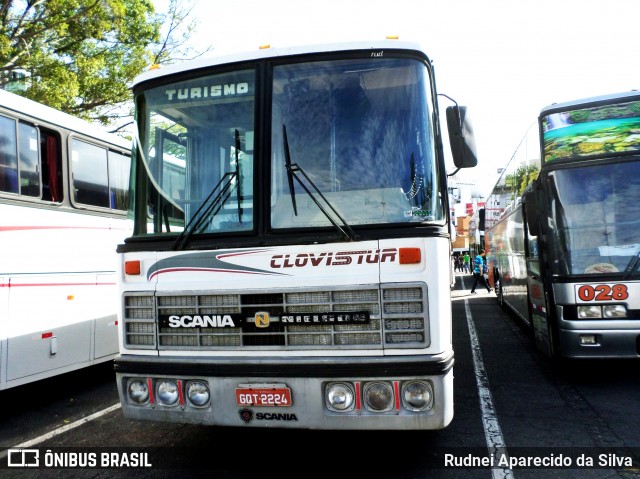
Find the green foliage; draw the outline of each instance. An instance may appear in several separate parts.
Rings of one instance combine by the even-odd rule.
[[[522,195],[526,187],[538,177],[539,172],[539,168],[533,165],[526,166],[520,166],[515,173],[507,175],[505,178],[505,186],[514,193],[514,198]]]
[[[129,89],[132,80],[150,64],[155,55],[153,48],[159,41],[162,18],[156,15],[152,0],[3,0],[0,5],[0,88],[8,88],[14,80],[11,75],[15,71],[27,71],[29,76],[25,90],[19,93],[32,99],[80,117],[108,124],[115,118],[111,112],[114,106],[130,101],[131,93]]]

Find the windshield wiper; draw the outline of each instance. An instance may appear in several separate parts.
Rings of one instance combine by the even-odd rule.
[[[233,191],[233,180],[236,179],[236,185],[239,184],[237,180],[238,176],[237,172],[227,172],[214,187],[196,211],[192,218],[178,237],[173,246],[172,250],[180,250],[184,248],[192,234],[202,225],[207,218],[214,216],[218,213]]]
[[[299,165],[292,163],[286,131],[286,127],[283,123],[283,138],[285,158],[285,165],[287,172],[288,182],[294,213],[297,217],[297,211],[294,186],[293,179],[295,179],[314,202],[325,216],[331,223],[347,240],[354,241],[359,238],[341,215],[337,211],[320,191],[313,181],[309,177]],[[317,198],[304,183],[300,178],[297,173],[301,174],[322,199],[326,205],[330,208],[333,213],[341,222],[342,226],[337,222],[329,212],[325,209]]]
[[[234,178],[237,199],[238,221],[242,223],[241,191],[239,154],[241,147],[239,130],[235,128],[235,171],[225,173],[218,183],[214,187],[196,211],[190,221],[176,240],[173,246],[173,250],[180,250],[184,248],[192,234],[196,232],[207,218],[216,216],[233,192]]]
[[[625,269],[623,277],[625,278],[623,279],[629,279],[632,275],[638,268],[640,264],[640,249],[639,249],[629,263]]]
[[[239,158],[239,154],[241,147],[239,130],[235,128],[235,176],[237,179],[237,192],[236,194],[237,198],[238,220],[241,224],[242,222],[241,192],[240,167]]]
[[[297,216],[297,210],[295,193],[293,180],[294,176],[291,160],[286,130],[286,127],[283,123],[283,136],[285,159],[285,165],[287,173],[288,185],[290,192],[293,210],[295,215]]]

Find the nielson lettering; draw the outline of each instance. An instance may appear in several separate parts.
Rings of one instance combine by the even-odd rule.
[[[170,328],[185,328],[208,327],[214,328],[219,327],[221,328],[226,327],[237,327],[230,315],[214,315],[210,316],[206,315],[200,316],[201,315],[187,316],[189,315],[181,316],[173,315],[168,318]]]

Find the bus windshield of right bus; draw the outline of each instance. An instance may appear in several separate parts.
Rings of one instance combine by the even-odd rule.
[[[556,222],[550,230],[550,240],[554,248],[558,250],[557,260],[550,265],[554,274],[567,275],[625,272],[640,250],[640,226],[637,221],[640,216],[640,177],[636,161],[561,169],[549,173],[552,215]]]
[[[549,265],[554,275],[573,275],[607,273],[631,273],[637,263],[640,250],[640,178],[636,156],[628,157],[623,161],[609,163],[583,162],[552,171],[548,176],[552,219],[549,241],[556,252],[556,260]],[[597,106],[553,113],[542,118],[542,128],[545,164],[576,158],[588,159],[640,151],[640,100],[611,105]]]

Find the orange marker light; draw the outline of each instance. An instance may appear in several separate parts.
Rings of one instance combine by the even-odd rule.
[[[400,264],[417,264],[421,262],[421,252],[420,248],[405,247],[403,248],[399,248],[399,259]]]
[[[128,261],[125,261],[125,274],[130,275],[140,275],[141,271],[141,267],[140,260],[132,260]]]

